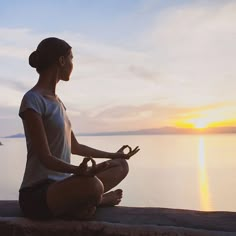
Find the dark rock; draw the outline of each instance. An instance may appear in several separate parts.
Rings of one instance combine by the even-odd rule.
[[[147,208],[125,207],[115,207],[99,208],[96,213],[95,218],[89,221],[69,220],[62,220],[58,219],[47,221],[37,221],[24,218],[21,212],[17,201],[0,201],[0,235],[8,236],[18,236],[55,235],[59,236],[70,235],[82,236],[93,235],[99,236],[102,235],[108,236],[113,235],[134,235],[132,236],[141,235],[157,235],[175,236],[173,235],[195,236],[199,235],[206,236],[218,236],[225,235],[230,236],[236,235],[236,213],[232,212],[207,212],[187,210],[160,208]]]

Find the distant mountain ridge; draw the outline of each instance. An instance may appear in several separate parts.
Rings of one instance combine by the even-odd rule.
[[[25,137],[25,135],[21,133],[18,133],[16,134],[3,137],[4,138],[21,138]]]
[[[207,128],[202,129],[188,128],[184,128],[170,127],[165,127],[148,129],[144,129],[129,131],[121,131],[105,132],[85,133],[79,133],[76,135],[85,136],[100,136],[111,135],[109,136],[116,135],[156,135],[175,134],[217,134],[232,133],[236,133],[236,127],[227,127]]]
[[[206,128],[201,129],[189,128],[184,128],[170,127],[165,127],[148,129],[144,129],[127,131],[119,131],[103,132],[83,133],[78,133],[75,135],[82,136],[107,136],[126,135],[156,135],[177,134],[221,134],[232,133],[236,133],[236,127],[226,127]],[[3,137],[4,138],[20,138],[25,137],[25,135],[21,133],[20,133],[12,135]]]

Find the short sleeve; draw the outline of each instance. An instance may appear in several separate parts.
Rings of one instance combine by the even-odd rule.
[[[20,108],[19,111],[19,115],[23,120],[23,114],[27,109],[31,109],[33,110],[41,116],[44,114],[45,107],[44,102],[41,96],[40,96],[36,93],[32,91],[28,91],[24,96],[21,102]]]
[[[64,109],[65,111],[66,109],[66,108],[64,104],[60,99],[61,98],[57,97],[59,102],[60,102]]]

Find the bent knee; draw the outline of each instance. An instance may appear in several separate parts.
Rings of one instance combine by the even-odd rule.
[[[102,182],[96,177],[91,177],[86,181],[88,181],[87,184],[90,197],[90,199],[92,199],[95,203],[96,205],[100,203],[102,199],[102,196],[104,192],[104,187]]]
[[[128,175],[129,170],[129,166],[127,160],[123,159],[116,159],[115,161],[119,164],[121,171],[120,173],[123,175],[123,178],[126,177],[127,173]]]
[[[121,159],[121,166],[122,164],[123,171],[126,177],[127,173],[128,175],[129,169],[128,161],[124,159]]]
[[[95,199],[95,201],[100,201],[102,196],[104,192],[104,187],[102,182],[96,177],[89,177],[91,178],[87,178],[86,182],[88,189],[89,194],[91,198]]]
[[[73,181],[73,185],[79,187],[74,189],[75,199],[80,198],[84,198],[95,205],[99,204],[102,198],[102,196],[104,192],[104,188],[103,184],[96,176],[92,177],[80,177],[74,176],[70,179]],[[81,192],[82,190],[82,194]]]

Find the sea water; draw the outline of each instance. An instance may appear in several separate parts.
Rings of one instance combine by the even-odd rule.
[[[232,134],[221,134],[219,135],[171,135],[107,136],[76,136],[79,142],[95,148],[112,152],[117,151],[122,145],[127,144],[132,147],[139,146],[141,150],[128,161],[130,169],[129,173],[125,180],[116,187],[123,188],[124,194],[121,205],[126,206],[151,207],[161,207],[187,209],[201,210],[206,211],[236,211],[236,144],[236,135]],[[26,146],[24,138],[12,138],[6,139],[2,138],[0,141],[4,144],[0,148],[0,200],[17,199],[18,195],[18,190],[21,183],[26,161]],[[72,164],[79,164],[83,157],[72,155]],[[105,159],[96,159],[98,163]]]

